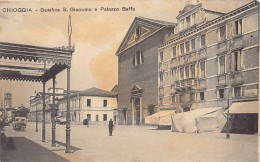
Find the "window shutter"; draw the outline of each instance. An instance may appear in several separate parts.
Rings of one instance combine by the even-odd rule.
[[[230,64],[231,68],[231,71],[235,71],[235,56],[234,52],[232,53],[231,54],[231,66]]]
[[[237,64],[238,68],[236,69],[241,70],[241,51],[238,51],[238,55],[237,58],[238,56],[237,60]]]

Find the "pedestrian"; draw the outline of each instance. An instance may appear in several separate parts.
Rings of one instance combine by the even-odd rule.
[[[108,125],[109,129],[109,136],[112,136],[112,133],[114,126],[112,119],[111,118]]]
[[[87,117],[86,125],[87,123],[87,129],[89,126],[89,119]]]

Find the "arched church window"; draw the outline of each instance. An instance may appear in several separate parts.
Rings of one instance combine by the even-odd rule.
[[[140,64],[144,63],[144,57],[142,51],[138,50],[139,51],[136,51],[135,55],[133,57],[133,62],[132,60],[133,66],[141,65]]]
[[[138,39],[141,35],[141,29],[138,25],[138,27],[136,27],[135,32],[135,38]]]

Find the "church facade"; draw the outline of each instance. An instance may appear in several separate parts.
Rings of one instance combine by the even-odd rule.
[[[144,123],[144,117],[158,111],[158,59],[157,55],[158,51],[158,45],[163,43],[173,32],[175,24],[167,22],[149,19],[141,17],[136,17],[133,22],[129,29],[116,54],[118,57],[118,110],[119,124],[140,124]]]

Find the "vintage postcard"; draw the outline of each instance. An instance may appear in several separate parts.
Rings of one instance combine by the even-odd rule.
[[[259,67],[259,2],[255,0],[92,0],[85,1],[77,0],[52,1],[46,0],[15,0],[0,0],[0,162],[18,161],[47,162],[51,161],[94,162],[223,162],[254,162],[258,161]]]

